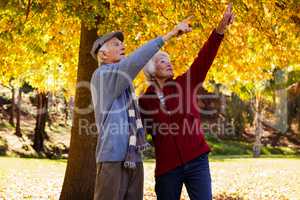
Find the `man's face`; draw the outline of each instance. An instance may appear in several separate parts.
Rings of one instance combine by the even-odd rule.
[[[106,42],[103,47],[103,51],[101,47],[100,52],[103,62],[108,64],[113,63],[119,62],[121,59],[125,57],[125,48],[123,42],[118,39],[119,38],[114,37]]]
[[[168,54],[164,52],[159,52],[155,57],[154,61],[155,65],[155,74],[156,78],[161,79],[167,79],[173,77],[174,73],[173,72],[173,67],[170,61]]]

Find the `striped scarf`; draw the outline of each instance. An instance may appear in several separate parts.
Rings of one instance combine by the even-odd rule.
[[[128,105],[128,113],[129,135],[129,143],[127,152],[124,164],[124,167],[132,169],[136,168],[136,163],[141,152],[147,149],[150,145],[145,139],[145,131],[143,127],[138,107],[137,98],[131,85],[125,91],[127,99]]]

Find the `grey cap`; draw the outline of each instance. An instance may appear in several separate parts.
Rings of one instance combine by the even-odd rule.
[[[109,40],[115,37],[119,39],[119,40],[123,42],[124,40],[124,36],[122,32],[118,31],[114,32],[108,33],[104,35],[99,37],[99,38],[94,41],[92,48],[90,52],[92,56],[96,61],[97,59],[97,54],[102,45]]]

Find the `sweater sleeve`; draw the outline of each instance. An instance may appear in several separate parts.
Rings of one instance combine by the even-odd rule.
[[[208,71],[211,66],[219,48],[224,36],[217,33],[215,29],[213,31],[206,42],[201,49],[198,54],[198,55],[192,64],[189,70],[183,74],[184,75],[178,77],[177,80],[178,81],[183,84],[187,84],[187,82],[190,82],[190,86],[194,88],[196,86],[204,81]]]

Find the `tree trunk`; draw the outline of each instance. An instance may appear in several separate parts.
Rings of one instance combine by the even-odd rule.
[[[21,131],[20,125],[21,109],[22,92],[22,91],[19,87],[18,94],[17,102],[16,113],[16,130],[15,134],[20,137],[22,136]]]
[[[13,86],[11,90],[12,95],[12,99],[10,100],[12,101],[11,106],[11,110],[10,114],[9,123],[13,126],[15,126],[14,119],[15,105],[15,89]]]
[[[255,137],[255,142],[253,148],[253,157],[260,157],[261,149],[262,143],[261,145],[262,130],[263,132],[261,118],[260,114],[261,114],[259,109],[260,105],[260,95],[256,95],[254,110],[255,113],[254,118]]]
[[[274,125],[274,128],[281,134],[286,133],[289,127],[288,124],[288,102],[287,90],[285,89],[280,89],[275,91],[276,95],[276,104],[275,113],[276,121]]]
[[[48,113],[48,99],[47,94],[42,92],[43,93],[38,93],[36,97],[37,97],[37,108],[36,123],[34,137],[34,141],[33,148],[38,152],[43,152],[44,150],[44,142],[45,136],[46,134],[45,129]]]
[[[64,97],[64,107],[65,121],[65,126],[67,126],[67,124],[69,116],[69,109],[68,111],[69,108],[67,99]]]
[[[88,87],[92,74],[97,67],[97,63],[93,59],[89,53],[93,43],[97,36],[97,29],[88,30],[82,21],[81,28],[81,33],[77,81],[77,86],[75,98],[75,104],[73,122],[71,132],[71,137],[69,155],[64,181],[60,198],[60,200],[83,200],[81,199],[92,200],[93,198],[96,170],[95,151],[97,138],[95,133],[91,133],[91,125],[94,125],[94,112],[89,108],[91,105],[91,95]],[[88,112],[81,112],[83,108],[89,110]],[[84,123],[85,127],[82,127]]]
[[[298,122],[298,134],[300,134],[300,112],[298,110],[297,117],[298,121],[297,119]]]

